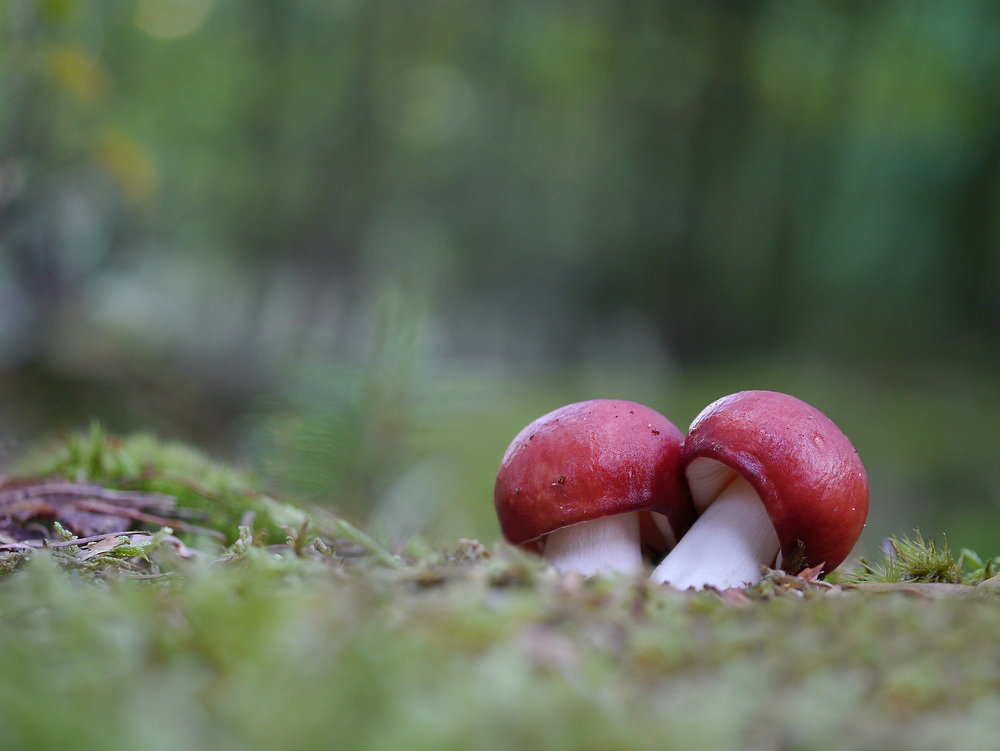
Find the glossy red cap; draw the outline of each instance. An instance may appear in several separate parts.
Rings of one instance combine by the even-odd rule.
[[[867,475],[856,450],[836,425],[818,410],[793,396],[769,391],[744,391],[719,399],[704,410],[691,425],[683,448],[683,464],[686,469],[694,460],[702,457],[716,460],[743,476],[757,493],[768,512],[780,542],[783,568],[792,573],[821,564],[828,573],[847,558],[863,530],[868,510],[869,492]],[[705,498],[694,483],[691,489],[696,507],[701,510],[715,498]]]
[[[667,517],[677,539],[688,529],[695,516],[680,468],[683,435],[669,420],[652,409],[633,402],[617,400],[595,400],[566,405],[533,421],[514,438],[502,459],[495,486],[494,499],[501,530],[508,541],[515,544],[527,544],[559,528],[610,515],[634,511],[656,511]]]

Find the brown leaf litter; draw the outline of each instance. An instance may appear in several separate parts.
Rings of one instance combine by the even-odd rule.
[[[179,519],[176,498],[166,494],[153,492],[112,490],[93,483],[73,483],[60,478],[39,479],[12,479],[0,482],[0,542],[7,543],[58,539],[52,530],[56,521],[73,534],[83,538],[126,533],[138,522],[161,527],[170,527],[179,532],[201,534],[224,540],[224,535],[217,530],[201,527]]]

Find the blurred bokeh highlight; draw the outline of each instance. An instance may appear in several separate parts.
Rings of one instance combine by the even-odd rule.
[[[153,430],[248,464],[276,493],[331,505],[400,546],[416,534],[435,544],[462,536],[496,540],[491,487],[503,449],[524,423],[566,402],[595,397],[634,398],[662,412],[682,427],[716,397],[750,387],[787,391],[818,406],[852,439],[869,469],[873,509],[861,548],[873,553],[885,535],[914,528],[991,556],[1000,552],[1000,72],[1000,5],[984,1],[864,3],[827,0],[598,3],[543,0],[258,0],[233,4],[207,0],[7,0],[0,4],[0,436],[2,452],[96,419],[113,431]]]

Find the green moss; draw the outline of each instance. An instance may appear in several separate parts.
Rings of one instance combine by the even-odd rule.
[[[733,604],[714,593],[681,593],[651,586],[640,579],[562,577],[509,549],[444,551],[414,567],[277,566],[266,549],[250,546],[256,552],[226,563],[192,565],[182,579],[155,586],[137,582],[82,583],[59,568],[49,554],[36,556],[24,570],[0,582],[0,721],[11,747],[92,749],[131,745],[141,736],[144,747],[207,749],[477,749],[864,748],[937,748],[992,738],[1000,731],[1000,668],[994,658],[1000,635],[1000,611],[994,598],[931,600],[899,594],[872,595],[827,588],[817,597],[782,596]],[[503,569],[533,572],[528,576],[496,576]]]
[[[210,510],[235,527],[229,548],[178,559],[168,533],[109,540],[91,557],[95,543],[38,550],[18,559],[19,570],[0,579],[0,726],[6,746],[39,749],[130,747],[204,749],[456,749],[460,750],[754,748],[871,749],[990,747],[1000,733],[1000,597],[992,587],[970,587],[992,575],[994,564],[966,551],[960,556],[919,536],[893,539],[891,554],[834,584],[772,571],[747,592],[679,592],[636,578],[559,575],[537,558],[502,544],[490,548],[470,539],[408,559],[396,557],[363,531],[323,513],[285,526],[277,546],[238,521],[246,510],[271,513],[245,477],[190,450],[144,437],[112,439],[95,427],[22,461],[20,472],[174,493],[186,508]],[[129,581],[136,563],[171,575]],[[885,592],[857,589],[857,582],[897,582]]]
[[[107,434],[98,423],[93,423],[88,430],[74,433],[34,448],[15,462],[10,471],[11,477],[32,478],[60,477],[75,482],[93,482],[112,489],[148,491],[167,494],[177,499],[177,505],[201,526],[222,532],[228,543],[236,542],[239,526],[251,520],[254,527],[265,532],[265,540],[272,542],[283,542],[286,535],[284,527],[300,527],[306,517],[303,511],[289,504],[281,503],[257,490],[245,474],[228,465],[213,461],[200,451],[176,442],[163,441],[150,434],[142,433],[120,438]]]
[[[940,548],[933,538],[923,538],[918,529],[913,538],[906,534],[901,537],[891,536],[885,543],[880,559],[877,563],[871,563],[862,558],[856,568],[840,575],[837,580],[847,584],[855,584],[869,582],[896,583],[927,583],[978,584],[994,575],[1000,561],[1000,557],[984,560],[974,551],[963,549],[957,561],[948,545],[946,536]]]

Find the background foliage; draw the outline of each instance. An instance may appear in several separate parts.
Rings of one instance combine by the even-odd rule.
[[[901,526],[948,532],[951,543],[996,553],[1000,401],[995,373],[1000,297],[997,209],[1000,198],[1000,10],[989,2],[640,2],[624,4],[473,0],[387,1],[10,0],[0,6],[0,434],[12,443],[98,418],[115,431],[149,427],[249,461],[276,490],[331,503],[400,541],[415,533],[496,537],[489,501],[493,472],[506,443],[527,420],[573,399],[614,395],[648,402],[683,427],[704,405],[725,393],[751,387],[791,391],[827,412],[855,442],[868,466],[874,498],[867,547]]]

